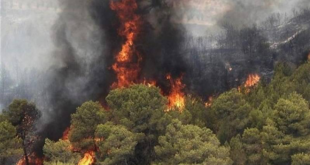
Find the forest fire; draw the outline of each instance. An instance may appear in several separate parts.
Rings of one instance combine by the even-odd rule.
[[[17,1],[5,3],[5,17],[4,52],[0,59],[0,149],[0,165],[75,165],[118,164],[122,165],[155,164],[215,164],[215,160],[223,165],[264,163],[268,162],[276,165],[295,164],[307,164],[310,148],[306,147],[310,140],[309,118],[310,114],[309,105],[310,41],[306,40],[310,35],[310,9],[298,9],[298,6],[305,6],[309,0],[297,0],[300,2],[260,2],[250,3],[246,0],[229,0],[221,2],[214,0],[64,0],[39,3],[40,11],[32,11],[27,3],[18,2],[19,9],[15,8]],[[56,6],[43,17],[41,9],[51,5]],[[176,153],[190,153],[177,156]],[[37,6],[35,2],[29,6]]]
[[[256,85],[257,85],[261,78],[260,77],[258,74],[250,74],[247,79],[244,85],[244,87],[248,87],[246,88],[251,87],[252,87]]]
[[[78,165],[92,165],[95,161],[95,152],[93,151],[89,151],[85,153],[83,158],[79,161]],[[71,129],[69,126],[63,133],[62,140],[68,140],[69,142],[69,133]],[[68,149],[72,151],[73,152],[79,152],[79,150],[74,148],[71,143],[70,148]],[[102,139],[95,139],[95,141],[99,141]]]
[[[117,2],[111,1],[110,6],[112,10],[116,11],[121,24],[121,26],[118,31],[119,35],[127,40],[122,46],[121,51],[117,54],[116,58],[116,62],[113,64],[112,68],[116,74],[117,78],[117,82],[112,85],[112,88],[126,87],[132,84],[137,80],[140,69],[139,64],[142,59],[138,52],[135,50],[135,46],[134,44],[136,40],[139,33],[142,20],[139,15],[135,14],[138,6],[135,0],[124,0]]]
[[[171,92],[169,94],[168,99],[169,103],[168,104],[169,109],[167,111],[171,110],[172,108],[177,107],[181,112],[185,105],[185,95],[182,91],[186,85],[182,84],[182,78],[183,77],[175,79],[174,81],[169,73],[166,78],[168,79],[166,80],[170,80],[171,88]]]
[[[138,83],[142,83],[148,86],[155,86],[157,81],[151,81],[149,82],[145,80],[142,82],[138,82],[138,77],[140,70],[139,64],[142,60],[142,58],[138,51],[135,48],[135,42],[139,33],[141,29],[142,21],[141,17],[136,14],[135,13],[138,7],[138,6],[135,0],[122,0],[118,2],[111,1],[110,6],[111,9],[117,12],[118,17],[121,23],[121,26],[118,31],[118,34],[126,39],[125,43],[122,46],[122,48],[115,58],[116,62],[113,64],[112,68],[116,74],[117,82],[112,84],[112,88],[118,88],[127,87],[133,84]],[[169,103],[169,109],[176,107],[180,109],[184,108],[185,102],[185,96],[182,90],[185,86],[181,81],[182,78],[179,78],[174,81],[169,74],[166,79],[170,81],[171,87],[171,91],[168,97]]]
[[[85,153],[83,158],[79,161],[78,165],[92,165],[94,162],[94,152],[92,151],[88,152]]]

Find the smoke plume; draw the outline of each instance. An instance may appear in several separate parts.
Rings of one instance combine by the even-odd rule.
[[[56,140],[61,137],[63,130],[70,125],[70,114],[74,113],[77,106],[88,100],[99,100],[105,105],[104,98],[110,89],[111,84],[115,81],[115,75],[111,67],[114,61],[114,57],[120,49],[124,39],[119,36],[117,32],[120,23],[115,12],[110,9],[110,1],[95,0],[91,1],[77,0],[60,0],[60,4],[62,11],[56,23],[53,27],[53,40],[56,48],[53,53],[54,57],[57,61],[53,67],[48,71],[48,84],[44,90],[42,99],[48,100],[48,109],[44,109],[42,121],[44,126],[41,130],[42,136]],[[184,39],[182,34],[184,30],[182,26],[172,23],[171,18],[176,12],[164,2],[160,1],[149,1],[148,3],[142,1],[137,1],[139,5],[138,14],[142,17],[144,22],[142,31],[138,37],[136,48],[141,54],[143,59],[141,66],[141,72],[139,77],[141,80],[145,78],[156,80],[163,89],[169,89],[169,81],[166,80],[166,74],[170,73],[174,77],[178,77],[186,71],[186,66],[182,56],[181,44]]]

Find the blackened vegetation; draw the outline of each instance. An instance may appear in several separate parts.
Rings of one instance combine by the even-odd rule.
[[[188,86],[190,90],[202,96],[210,94],[217,94],[233,87],[239,86],[245,80],[247,75],[253,73],[258,73],[263,77],[263,81],[268,82],[273,74],[273,69],[276,62],[288,62],[295,66],[303,63],[307,58],[310,48],[309,38],[310,32],[310,22],[309,9],[302,9],[289,19],[279,15],[271,15],[266,21],[259,25],[249,25],[242,28],[238,28],[230,24],[223,24],[224,34],[216,37],[212,36],[192,39],[196,43],[195,46],[187,46],[185,53],[186,62],[190,69],[186,74],[192,82]],[[204,48],[204,45],[207,45],[211,48]]]
[[[307,61],[307,57],[309,53],[310,45],[310,13],[310,9],[304,9],[299,12],[301,13],[289,21],[289,25],[280,30],[279,29],[280,36],[285,36],[290,39],[281,39],[285,41],[284,44],[280,45],[278,51],[279,49],[279,59],[285,61],[290,61],[298,65],[302,64],[306,59]],[[294,36],[293,39],[289,37]]]

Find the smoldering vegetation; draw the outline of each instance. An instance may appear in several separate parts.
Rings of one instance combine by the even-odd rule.
[[[142,54],[141,73],[140,78],[155,79],[164,92],[169,92],[169,82],[165,78],[169,72],[175,78],[184,75],[183,80],[186,85],[186,92],[206,99],[211,95],[215,95],[241,84],[249,73],[257,73],[264,77],[266,83],[272,75],[274,64],[279,61],[286,61],[293,65],[298,65],[304,61],[310,49],[310,16],[307,1],[296,1],[285,4],[280,1],[273,1],[267,0],[256,2],[245,0],[222,2],[228,7],[220,12],[214,19],[215,23],[210,27],[193,23],[190,19],[202,22],[209,20],[196,16],[205,11],[186,7],[186,2],[177,2],[166,0],[137,0],[139,7],[137,12],[143,19],[143,27],[137,40],[136,49]],[[114,55],[120,50],[124,39],[119,36],[117,29],[120,23],[115,13],[110,8],[109,1],[95,0],[90,1],[80,0],[60,0],[56,22],[51,27],[51,38],[53,45],[50,55],[46,55],[47,63],[34,62],[29,54],[29,61],[23,60],[19,62],[2,60],[1,69],[1,104],[5,107],[14,98],[26,98],[37,103],[43,114],[38,132],[41,136],[56,140],[61,136],[64,129],[69,126],[70,116],[80,104],[88,100],[99,100],[105,105],[104,99],[115,79],[115,75],[110,68],[114,61]],[[19,68],[18,64],[23,62],[27,63],[26,67],[35,66],[33,70],[21,70],[19,74],[11,68]],[[2,44],[2,56],[6,57],[8,47],[4,44],[8,41],[1,34]],[[204,35],[194,36],[190,33],[198,28],[206,31]],[[49,40],[49,36],[44,36],[42,43]],[[176,20],[184,20],[183,17],[187,17],[185,23]],[[6,16],[11,15],[8,8]],[[287,11],[278,14],[277,11]],[[20,59],[17,55],[16,59]]]

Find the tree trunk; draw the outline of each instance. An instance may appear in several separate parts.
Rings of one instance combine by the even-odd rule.
[[[22,142],[23,150],[24,154],[25,162],[26,165],[30,165],[29,162],[29,161],[26,148],[25,141],[25,137],[23,134]]]

